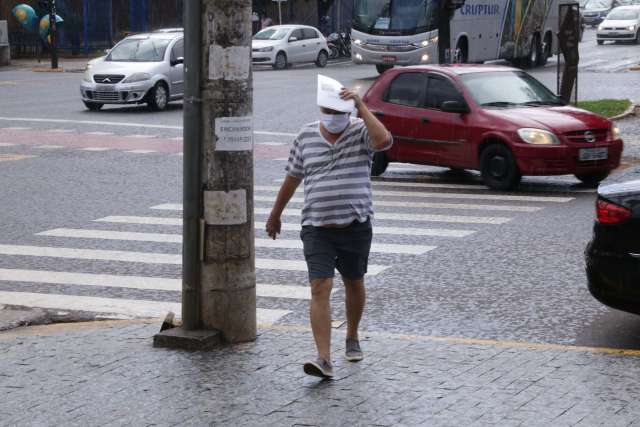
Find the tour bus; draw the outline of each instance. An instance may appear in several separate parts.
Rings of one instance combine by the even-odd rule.
[[[457,62],[480,62],[505,58],[522,67],[542,66],[550,56],[557,53],[558,45],[557,41],[559,5],[566,0],[467,0],[463,6],[456,10],[451,22],[451,46]],[[355,0],[352,30],[352,60],[358,64],[375,64],[378,71],[382,72],[396,65],[410,65],[438,63],[438,25],[441,0]]]

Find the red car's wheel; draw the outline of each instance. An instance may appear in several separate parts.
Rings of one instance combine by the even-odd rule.
[[[500,190],[509,190],[514,188],[519,184],[522,177],[516,163],[515,158],[509,148],[501,144],[494,143],[486,147],[482,152],[480,158],[481,173],[484,184],[493,189]]]

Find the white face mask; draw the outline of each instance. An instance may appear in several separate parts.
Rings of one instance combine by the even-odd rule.
[[[350,118],[348,113],[338,114],[331,114],[321,113],[321,121],[327,131],[333,134],[337,134],[343,132],[349,124]]]

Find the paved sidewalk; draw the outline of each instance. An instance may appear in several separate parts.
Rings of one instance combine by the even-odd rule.
[[[66,426],[137,425],[453,425],[555,425],[640,425],[640,351],[623,351],[460,339],[376,334],[364,334],[365,361],[353,365],[342,358],[344,332],[334,330],[336,378],[329,382],[305,376],[300,365],[309,356],[313,338],[305,328],[283,327],[261,329],[257,342],[226,347],[208,353],[192,353],[152,348],[152,337],[160,323],[107,322],[100,324],[57,325],[18,329],[0,334],[0,425],[62,425]]]

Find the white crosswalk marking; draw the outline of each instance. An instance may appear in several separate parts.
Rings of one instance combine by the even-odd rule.
[[[136,224],[145,225],[172,225],[181,226],[183,222],[182,223],[182,218],[172,218],[154,217],[132,216],[110,216],[99,219],[93,221],[97,222],[120,223]]]
[[[105,132],[97,131],[95,132],[88,132],[84,133],[87,135],[98,136],[107,136],[115,134],[112,132]]]
[[[386,207],[400,207],[442,209],[467,210],[506,211],[504,212],[536,212],[542,210],[543,207],[506,205],[487,205],[471,204],[449,203],[416,202],[396,201],[374,200],[374,208],[379,206]],[[182,204],[162,204],[150,208],[156,210],[182,211]],[[276,197],[254,195],[254,201],[267,202],[273,203]],[[304,203],[304,197],[294,197],[290,199],[289,204],[300,204]]]
[[[0,254],[5,255],[43,257],[77,259],[126,262],[152,264],[167,264],[180,265],[182,261],[182,256],[173,254],[139,252],[85,249],[11,245],[0,245]],[[255,261],[257,269],[295,271],[307,271],[306,261],[295,261],[265,258],[257,258]],[[380,265],[369,265],[369,275],[376,275],[388,268],[388,266]]]
[[[417,214],[406,214],[379,212],[375,214],[375,218],[379,220],[415,221],[422,222],[439,222],[452,223],[475,224],[503,224],[511,221],[511,218],[497,217],[484,217],[462,216],[437,215]],[[301,212],[297,210],[289,209],[285,209],[282,214],[285,216],[300,216]],[[267,208],[254,208],[255,214],[270,214],[271,209]]]
[[[0,304],[15,305],[52,309],[73,310],[100,313],[110,316],[114,314],[127,318],[145,317],[152,318],[162,318],[170,311],[176,314],[179,319],[181,315],[181,303],[139,300],[65,295],[18,292],[0,292]],[[267,325],[274,323],[291,312],[287,310],[263,309],[257,308],[257,320],[259,324]]]
[[[35,147],[35,148],[40,149],[60,149],[64,148],[63,146],[53,145],[40,145]]]
[[[15,269],[0,269],[0,281],[27,283],[37,283],[105,287],[168,291],[181,291],[182,287],[181,279],[162,278],[154,277],[75,273],[51,271]],[[310,300],[310,290],[309,286],[256,284],[256,293],[258,297],[273,297],[289,299],[297,299]]]
[[[126,153],[137,154],[146,154],[155,153],[158,151],[152,150],[148,150],[138,149],[140,150],[135,150],[125,151]]]
[[[39,236],[95,239],[134,241],[169,243],[182,243],[182,234],[148,233],[110,231],[102,230],[60,228],[38,233]],[[371,252],[376,253],[388,253],[409,254],[420,255],[437,248],[434,246],[393,244],[384,244],[372,243]],[[281,239],[275,240],[255,238],[255,243],[256,247],[269,248],[302,249],[302,242],[299,240],[289,240]]]
[[[110,149],[111,148],[101,147],[90,147],[86,148],[81,148],[78,150],[83,151],[100,152],[105,151],[109,151]]]
[[[374,197],[379,196],[405,197],[428,198],[458,199],[508,201],[533,202],[567,203],[575,199],[571,197],[545,196],[529,196],[513,195],[491,194],[458,193],[442,192],[430,192],[408,191],[398,191],[374,190]],[[257,191],[278,192],[281,187],[275,186],[266,186],[256,185],[253,190]],[[302,195],[302,188],[296,191]]]
[[[17,144],[11,143],[0,143],[0,147],[12,147],[17,146]]]

